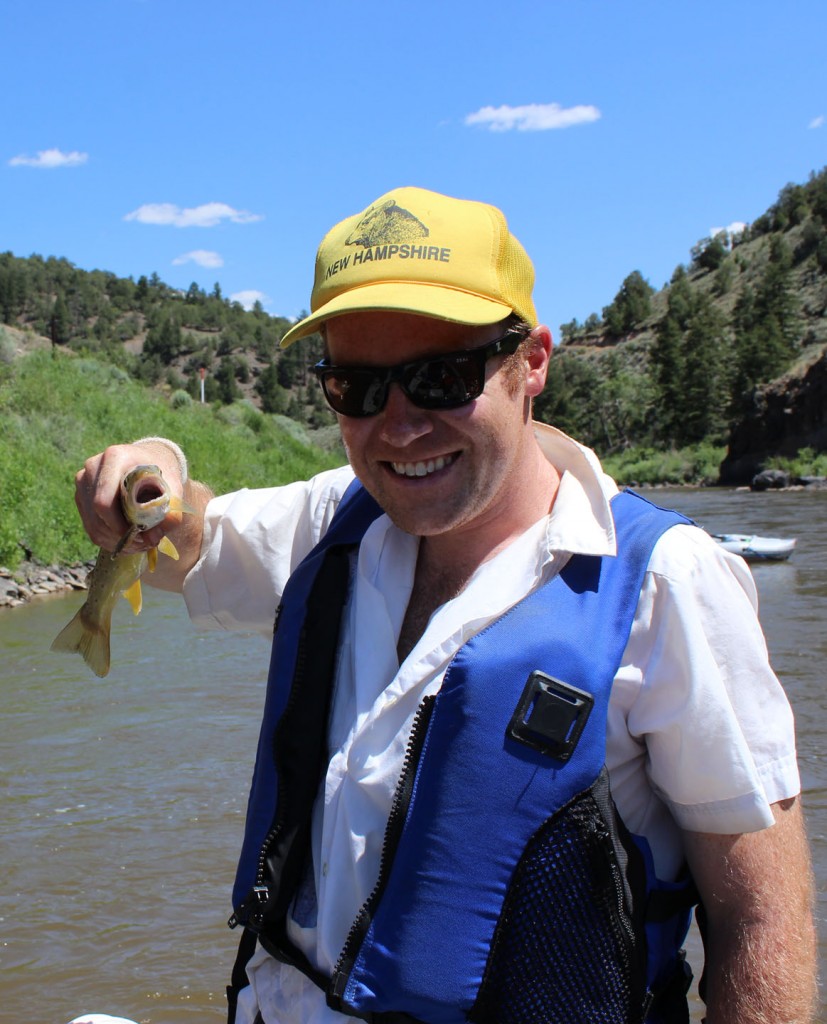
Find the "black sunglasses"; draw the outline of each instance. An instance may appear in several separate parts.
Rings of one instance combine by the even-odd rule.
[[[525,335],[510,331],[500,338],[479,347],[425,358],[391,367],[347,366],[333,366],[326,358],[314,366],[313,370],[320,382],[329,405],[338,413],[351,417],[366,417],[376,415],[385,407],[391,383],[398,383],[406,397],[417,407],[425,409],[453,409],[468,403],[481,395],[485,385],[485,367],[488,360],[500,354],[512,354],[519,346]]]

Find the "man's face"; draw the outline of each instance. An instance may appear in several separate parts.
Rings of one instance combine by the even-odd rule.
[[[418,536],[462,536],[465,531],[485,530],[492,522],[499,530],[518,506],[531,462],[529,455],[533,441],[526,396],[538,393],[543,383],[518,354],[516,372],[502,371],[504,356],[494,357],[487,365],[484,393],[459,409],[431,410],[417,408],[394,382],[390,387],[386,407],[375,416],[360,418],[338,416],[347,456],[357,476],[398,527]],[[392,366],[441,353],[474,348],[504,335],[503,324],[471,327],[406,313],[348,313],[327,323],[327,345],[332,365]],[[545,378],[545,360],[540,375]]]

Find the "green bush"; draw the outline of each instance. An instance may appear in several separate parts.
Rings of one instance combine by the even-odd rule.
[[[170,396],[170,404],[173,409],[177,409],[189,407],[193,404],[192,396],[186,391],[182,389],[178,389]]]
[[[720,465],[726,453],[726,448],[705,442],[700,444],[680,449],[661,450],[650,448],[639,448],[606,457],[603,461],[604,467],[622,486],[633,486],[663,484],[680,485],[694,484],[699,485],[713,484],[718,478]]]
[[[785,471],[795,478],[810,476],[827,476],[827,452],[818,452],[810,447],[799,450],[795,458],[786,458],[778,457],[772,461],[772,465],[767,467],[780,469]]]

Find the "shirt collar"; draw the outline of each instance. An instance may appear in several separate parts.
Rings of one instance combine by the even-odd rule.
[[[549,550],[592,555],[615,555],[617,550],[615,528],[610,505],[611,498],[619,491],[612,478],[605,474],[595,453],[554,427],[535,421],[534,428],[536,438],[544,455],[560,474],[560,485],[548,520],[546,536]]]

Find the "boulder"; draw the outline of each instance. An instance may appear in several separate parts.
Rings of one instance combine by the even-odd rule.
[[[784,471],[776,469],[771,469],[762,471],[754,476],[750,483],[750,489],[754,491],[763,491],[771,489],[778,489],[789,487],[791,479],[790,474]]]
[[[802,448],[810,448],[817,452],[827,450],[827,346],[799,372],[792,373],[753,393],[750,410],[733,429],[729,441],[727,454],[720,468],[719,482],[724,485],[746,485],[766,468],[771,459],[778,456],[794,458]]]

